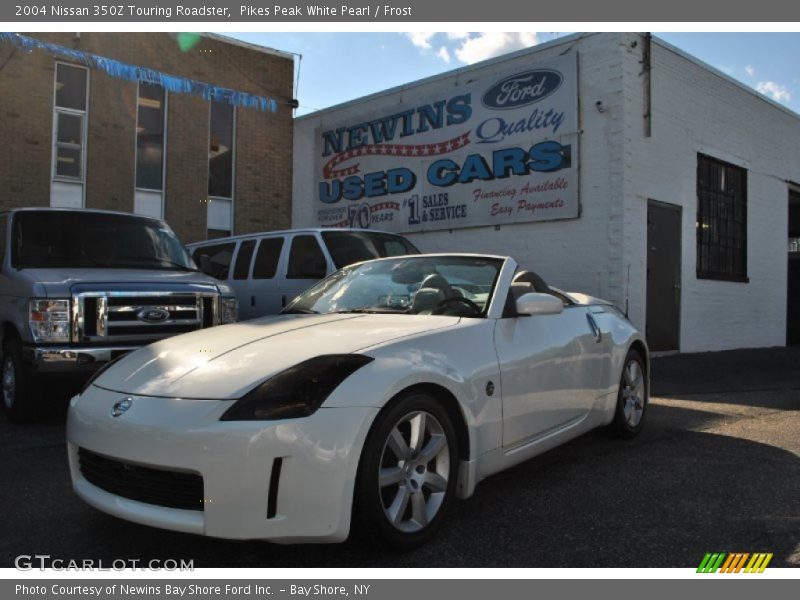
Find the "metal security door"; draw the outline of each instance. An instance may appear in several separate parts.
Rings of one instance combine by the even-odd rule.
[[[650,200],[648,204],[647,263],[647,294],[646,339],[652,351],[673,351],[679,349],[680,305],[681,291],[681,207]]]

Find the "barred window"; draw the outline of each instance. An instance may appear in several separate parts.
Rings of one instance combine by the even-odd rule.
[[[697,231],[697,278],[747,282],[747,173],[746,169],[698,153],[697,180],[698,205],[696,225]]]

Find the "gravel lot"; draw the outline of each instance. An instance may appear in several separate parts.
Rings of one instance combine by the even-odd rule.
[[[11,567],[17,554],[45,554],[64,559],[193,559],[196,567],[367,567],[388,566],[449,567],[695,567],[707,551],[774,552],[772,566],[800,567],[800,347],[661,357],[653,361],[653,393],[646,432],[632,442],[622,442],[594,432],[481,483],[472,499],[457,503],[440,535],[428,546],[407,555],[380,553],[353,543],[324,546],[280,546],[257,542],[228,542],[163,531],[125,522],[91,509],[71,493],[66,465],[63,408],[35,425],[13,425],[0,415],[0,479],[4,492],[0,500],[4,523],[0,540],[0,567]]]

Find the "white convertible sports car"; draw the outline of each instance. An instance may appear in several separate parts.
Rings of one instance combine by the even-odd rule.
[[[69,460],[74,490],[89,504],[115,516],[156,527],[232,539],[262,539],[280,542],[336,542],[346,539],[351,530],[396,548],[409,549],[429,540],[441,524],[452,499],[469,497],[480,480],[602,425],[628,439],[640,432],[648,401],[648,351],[643,338],[615,306],[594,298],[551,289],[534,273],[520,270],[512,258],[486,255],[442,254],[381,259],[348,266],[318,283],[287,306],[284,314],[176,336],[133,352],[99,372],[71,402],[67,431]]]

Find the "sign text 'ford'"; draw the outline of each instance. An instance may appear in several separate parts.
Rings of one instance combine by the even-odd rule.
[[[482,102],[488,108],[501,109],[512,109],[534,103],[550,95],[558,89],[564,79],[560,72],[549,69],[538,69],[518,74],[505,78],[487,90],[483,95]]]

